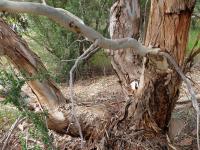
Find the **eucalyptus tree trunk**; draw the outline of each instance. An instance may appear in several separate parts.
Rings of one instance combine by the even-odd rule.
[[[114,39],[129,37],[130,37],[134,38],[138,40],[139,39],[140,19],[140,5],[138,0],[120,0],[116,2],[115,2],[111,8],[110,15],[110,24],[109,29],[111,38]],[[140,78],[141,71],[142,65],[142,57],[136,53],[137,52],[133,49],[129,48],[127,49],[123,49],[115,51],[111,50],[110,49],[109,53],[111,57],[111,62],[113,67],[115,71],[118,76],[120,85],[121,85],[123,90],[126,95],[132,95],[132,89],[130,83],[134,81],[138,82]]]
[[[181,83],[181,79],[168,61],[164,57],[152,55],[147,55],[142,62],[142,58],[133,52],[135,51],[131,49],[121,49],[123,50],[114,51],[110,50],[110,54],[112,59],[112,64],[119,78],[121,86],[124,90],[125,95],[131,99],[126,107],[127,112],[125,112],[124,118],[120,120],[113,130],[113,134],[111,134],[109,148],[112,149],[156,149],[160,150],[169,148],[167,142],[167,138],[168,126],[174,107],[179,95],[179,90]],[[194,0],[187,1],[177,0],[152,0],[150,13],[147,31],[145,39],[145,46],[158,47],[162,50],[170,54],[175,60],[181,69],[183,69],[184,60],[187,43],[191,16],[195,2]],[[111,7],[110,31],[111,39],[119,38],[128,36],[133,37],[138,39],[139,29],[139,23],[138,19],[140,18],[138,0],[119,0]],[[140,80],[138,88],[131,87],[133,81]]]
[[[88,149],[92,149],[96,148],[100,145],[104,149],[140,150],[147,149],[160,150],[169,148],[166,135],[168,131],[168,126],[174,107],[179,95],[179,89],[181,84],[181,80],[179,76],[167,60],[162,56],[148,53],[148,46],[153,47],[158,47],[162,50],[170,54],[175,60],[181,69],[184,69],[184,59],[191,16],[195,2],[195,0],[152,0],[148,26],[145,41],[146,48],[135,40],[130,38],[119,39],[125,37],[132,37],[139,40],[140,18],[140,11],[139,0],[119,0],[115,2],[111,9],[110,24],[110,34],[112,39],[118,39],[120,40],[111,40],[104,37],[68,14],[51,7],[43,5],[6,1],[8,0],[0,1],[0,9],[12,12],[25,12],[38,14],[47,16],[56,21],[61,25],[77,33],[81,33],[87,37],[92,41],[96,41],[97,45],[103,48],[112,48],[109,52],[112,62],[113,67],[116,72],[125,95],[125,100],[127,97],[127,103],[125,107],[125,112],[119,119],[115,113],[112,106],[98,105],[88,107],[76,105],[75,110],[77,119],[80,124],[84,138],[88,141]],[[60,91],[47,74],[43,80],[39,80],[33,77],[41,72],[46,72],[45,68],[39,59],[29,48],[25,41],[20,38],[16,33],[12,31],[4,21],[0,19],[0,54],[8,57],[13,63],[23,74],[25,78],[33,78],[28,83],[37,96],[42,105],[49,109],[48,127],[56,131],[71,135],[76,137],[79,136],[79,128],[76,124],[74,112],[72,110],[72,106],[64,97]],[[120,48],[132,47],[136,49],[121,49]]]

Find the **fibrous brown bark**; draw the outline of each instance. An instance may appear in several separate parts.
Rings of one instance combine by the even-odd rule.
[[[65,15],[50,7],[45,7],[42,5],[35,5],[31,6],[26,3],[20,4],[4,0],[2,4],[0,1],[1,10],[6,10],[20,12],[32,12],[36,14],[43,14],[55,20],[65,27],[69,28],[73,31],[84,34],[92,41],[96,40],[99,46],[114,49],[109,51],[112,59],[112,64],[118,76],[125,95],[132,100],[125,107],[125,113],[123,118],[118,118],[110,125],[112,125],[106,132],[107,141],[102,140],[104,148],[111,149],[167,149],[168,147],[166,136],[169,120],[170,122],[171,113],[178,98],[181,81],[177,73],[173,69],[165,58],[161,56],[152,55],[148,55],[142,60],[148,49],[133,39],[128,38],[117,40],[110,40],[103,37],[99,34],[88,27],[82,24],[72,17]],[[194,6],[194,0],[187,1],[179,0],[151,0],[151,6],[150,17],[147,31],[145,41],[146,46],[158,47],[172,55],[182,69],[184,60],[184,53],[186,46],[191,14]],[[63,98],[57,87],[47,78],[41,82],[38,80],[29,81],[29,83],[41,102],[52,108],[57,107],[58,113],[53,113],[52,117],[49,122],[49,127],[60,132],[76,136],[78,136],[78,130],[75,124],[73,116],[70,113],[71,110],[70,105],[60,105]],[[44,71],[44,68],[37,57],[33,54],[23,40],[22,40],[1,21],[0,27],[2,35],[0,39],[1,49],[0,53],[9,57],[14,64],[20,69],[20,67],[24,68],[26,75],[31,76],[37,74],[40,70]],[[111,38],[116,39],[126,37],[133,37],[138,40],[139,30],[139,24],[140,12],[138,0],[118,0],[113,6],[111,10],[110,30]],[[84,107],[76,106],[77,116],[83,130],[85,137],[89,137],[93,133],[100,131],[97,129],[102,129],[111,117],[111,115],[104,106],[100,107]],[[130,83],[139,80],[139,86],[133,90]],[[115,50],[127,47],[133,47],[137,49],[125,49]],[[47,13],[50,11],[57,14],[53,16]],[[22,6],[26,6],[31,9],[29,10]]]
[[[153,0],[151,6],[151,10],[147,33],[145,43],[146,46],[150,45],[154,47],[160,47],[164,51],[168,52],[176,61],[179,66],[182,70],[187,42],[191,15],[195,2],[194,0],[188,1],[182,1],[178,0],[174,1],[164,1],[160,2],[160,1]],[[175,70],[173,70],[173,67],[169,67],[165,70],[161,70],[165,67],[158,66],[158,63],[163,59],[159,58],[153,58],[153,60],[151,56],[146,59],[153,61],[146,64],[145,75],[153,81],[155,90],[153,94],[157,97],[153,98],[150,98],[150,101],[152,109],[151,111],[154,117],[154,119],[160,128],[163,129],[167,126],[173,109],[178,97],[181,80]],[[152,66],[156,63],[156,67]],[[157,70],[150,70],[154,68]]]
[[[130,50],[119,50],[111,54],[113,67],[118,75],[122,85],[122,87],[127,87],[130,85],[131,79],[136,79],[140,78],[139,88],[133,91],[132,102],[128,110],[128,117],[118,123],[112,131],[118,133],[116,139],[116,134],[112,136],[113,138],[111,141],[113,149],[119,149],[123,146],[124,149],[164,149],[168,148],[166,135],[168,131],[168,126],[171,116],[171,114],[174,108],[179,95],[179,89],[181,84],[181,80],[179,76],[170,64],[164,57],[152,55],[147,55],[143,62],[143,67],[140,57],[129,57],[133,60],[129,61],[123,56],[132,56],[135,54]],[[195,2],[194,0],[188,1],[174,0],[170,1],[166,0],[162,1],[152,0],[148,26],[145,41],[145,46],[157,47],[161,48],[161,50],[169,53],[177,62],[181,69],[183,69],[183,65],[191,16]],[[127,6],[125,4],[129,2],[120,0],[114,4],[111,10],[111,25],[113,26],[113,30],[111,30],[111,38],[118,38],[126,36],[134,36],[134,33],[129,24],[130,19],[126,15]],[[137,0],[132,1],[137,7]],[[138,72],[136,73],[130,72],[133,70]],[[128,28],[130,32],[126,32]],[[114,25],[112,20],[115,20]],[[125,92],[128,93],[130,96],[130,92]],[[127,88],[127,91],[131,91]]]

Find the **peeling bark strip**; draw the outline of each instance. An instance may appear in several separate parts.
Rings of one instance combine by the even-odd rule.
[[[185,52],[187,43],[191,16],[195,2],[194,0],[186,1],[181,1],[177,0],[173,1],[162,1],[152,0],[150,16],[147,33],[145,43],[146,46],[150,45],[154,47],[160,47],[162,51],[166,51],[174,58],[181,68],[183,67],[184,61]],[[158,127],[162,130],[166,129],[171,117],[171,113],[174,107],[179,95],[179,89],[181,84],[181,80],[179,76],[173,68],[170,68],[164,72],[157,67],[157,63],[160,58],[156,57],[152,58],[151,56],[146,58],[150,61],[146,64],[145,71],[145,84],[150,86],[143,89],[143,93],[150,93],[148,98],[144,95],[139,99],[144,99],[150,103],[146,105],[149,118],[154,120]],[[150,89],[154,89],[150,91]]]
[[[137,39],[139,38],[140,20],[140,8],[139,1],[137,0],[122,0],[115,2],[112,7],[110,13],[110,24],[109,29],[111,38],[114,39],[124,38],[131,37]],[[127,48],[129,49],[121,49],[116,51],[112,50],[109,51],[111,58],[111,63],[119,78],[120,83],[125,94],[127,95],[131,95],[133,94],[133,90],[131,86],[131,83],[135,81],[139,81],[141,73],[142,65],[142,57],[136,53],[136,50],[132,48]]]
[[[159,47],[163,50],[166,50],[172,54],[179,65],[182,65],[184,60],[186,45],[187,47],[188,32],[190,24],[191,13],[192,13],[195,1],[196,0],[177,0],[159,1],[153,0],[153,2],[151,6],[151,11],[146,38],[145,43],[146,46],[150,45],[154,47]]]

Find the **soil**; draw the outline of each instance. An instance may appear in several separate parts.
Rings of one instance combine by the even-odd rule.
[[[114,75],[110,75],[112,76],[107,76],[89,79],[90,80],[77,81],[74,86],[74,90],[76,99],[76,103],[81,104],[98,104],[104,102],[120,102],[124,101],[123,96],[120,85],[119,85],[117,77]],[[179,109],[175,109],[172,116],[172,120],[170,126],[174,130],[169,130],[173,133],[170,136],[171,140],[170,141],[173,148],[179,150],[186,150],[197,149],[196,134],[196,114],[193,108],[189,105],[183,105],[183,108]],[[52,131],[49,131],[54,138],[54,145],[62,149],[69,147],[70,143],[75,142],[79,142],[81,139],[75,139],[67,135],[63,136],[57,134]],[[199,82],[200,84],[200,67],[195,67],[191,72],[187,74],[193,85],[195,90],[196,94],[200,94],[199,91],[200,87]],[[20,149],[19,143],[18,136],[17,131],[22,131],[21,129],[17,129],[11,137],[9,144],[9,149]],[[189,99],[189,95],[185,84],[183,84],[181,88],[180,101],[181,101],[187,97],[187,95]],[[67,87],[67,82],[59,86],[65,96],[69,99],[69,87]],[[30,89],[26,84],[22,90],[29,95],[30,99],[36,99],[36,98]],[[1,140],[7,131],[3,130],[0,135],[0,142],[2,145]],[[13,143],[18,143],[15,148],[12,147]],[[2,122],[0,122],[0,130],[4,129],[1,125]],[[12,107],[8,107],[9,109],[13,109]],[[28,126],[27,123],[24,128]],[[34,143],[33,141],[32,139],[32,143]]]

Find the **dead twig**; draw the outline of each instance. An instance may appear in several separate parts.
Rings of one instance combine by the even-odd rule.
[[[176,71],[180,76],[185,83],[187,87],[188,91],[190,94],[193,108],[195,109],[197,116],[197,142],[198,150],[200,150],[199,135],[199,118],[200,112],[198,103],[195,92],[194,91],[191,84],[190,80],[187,79],[183,72],[179,67],[172,57],[167,53],[165,52],[159,52],[159,55],[166,57],[170,62],[173,66]]]
[[[197,37],[195,42],[190,52],[190,53],[185,62],[185,66],[190,63],[190,69],[193,65],[194,59],[200,52],[200,47],[197,47],[200,40],[200,33]]]
[[[45,125],[48,130],[48,128],[47,117],[45,113],[44,108],[43,109],[42,105],[38,99],[37,97],[36,101],[37,101],[41,111],[44,113]]]
[[[5,150],[7,145],[10,140],[10,138],[14,130],[18,125],[20,123],[26,119],[21,117],[23,116],[20,115],[16,120],[12,126],[11,127],[4,142],[4,144],[1,150]]]
[[[191,99],[186,96],[187,97],[183,97],[179,99],[181,100],[176,103],[176,104],[181,105],[191,103]],[[197,94],[196,97],[198,103],[200,103],[200,94]]]
[[[81,148],[83,148],[83,137],[82,130],[80,124],[76,115],[74,100],[74,96],[73,83],[73,74],[78,65],[79,61],[87,58],[94,53],[99,49],[97,46],[98,41],[95,41],[82,55],[77,58],[73,66],[70,71],[69,88],[70,86],[70,98],[72,105],[72,114],[74,118],[76,123],[79,130],[79,134],[81,139]]]

